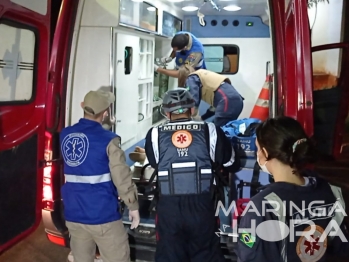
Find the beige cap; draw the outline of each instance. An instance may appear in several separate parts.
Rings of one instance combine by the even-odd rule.
[[[108,108],[111,104],[115,102],[115,96],[113,93],[100,90],[97,91],[91,91],[86,94],[84,98],[83,107],[84,110],[86,114],[92,115],[88,110],[86,110],[87,107],[93,110],[93,116],[102,112]]]

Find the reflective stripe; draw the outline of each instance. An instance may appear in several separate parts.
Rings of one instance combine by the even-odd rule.
[[[90,176],[86,176],[76,175],[65,174],[65,176],[66,182],[73,183],[79,183],[94,184],[106,182],[111,181],[111,177],[110,173],[106,173],[106,174]]]
[[[331,188],[332,192],[336,198],[336,199],[340,204],[342,207],[344,211],[345,209],[345,204],[342,193],[341,188],[334,186],[330,184],[329,184]],[[337,222],[337,226],[338,224],[340,227],[343,222],[344,218],[344,214],[341,212],[335,212],[335,214],[333,218],[331,218]],[[333,240],[335,236],[329,236],[327,237],[331,240]]]
[[[159,161],[159,154],[158,137],[158,129],[159,128],[155,127],[152,129],[151,136],[152,144],[154,155],[156,162],[157,164]]]
[[[168,176],[168,171],[159,171],[158,174],[158,176]]]
[[[269,107],[269,100],[259,99],[261,98],[259,98],[256,103],[256,106],[263,107]]]
[[[211,159],[214,163],[216,161],[215,158],[215,154],[217,141],[217,137],[216,126],[215,127],[214,123],[209,122],[208,124],[207,122],[209,132],[209,136],[210,154]]]
[[[222,99],[223,97],[224,104],[224,108],[223,112],[226,112],[228,109],[228,99],[225,93],[220,88],[219,87],[216,91],[221,94]]]
[[[172,163],[172,168],[183,168],[190,167],[194,167],[196,166],[195,162],[186,162],[182,163]]]
[[[201,169],[201,174],[211,174],[212,172],[212,170],[210,169]]]

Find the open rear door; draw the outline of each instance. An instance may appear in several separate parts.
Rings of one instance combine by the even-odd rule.
[[[0,233],[0,253],[34,231],[40,222],[41,215],[43,169],[39,163],[44,159],[45,117],[45,101],[48,71],[50,36],[50,0],[38,0],[34,1],[22,0],[1,0],[0,5]]]
[[[312,83],[312,60],[311,51],[310,32],[307,9],[307,1],[301,0],[281,0],[279,1],[269,1],[273,22],[273,35],[276,54],[277,82],[278,98],[279,102],[278,113],[293,117],[301,122],[309,136],[313,136],[313,122]]]

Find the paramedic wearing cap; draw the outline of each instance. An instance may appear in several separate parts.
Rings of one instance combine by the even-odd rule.
[[[156,207],[157,215],[156,223],[157,243],[155,258],[155,262],[182,262],[186,261],[197,262],[225,262],[224,257],[221,252],[220,239],[215,233],[218,229],[213,198],[211,192],[213,184],[213,177],[220,185],[218,178],[214,174],[212,163],[220,168],[233,166],[235,154],[222,130],[211,123],[192,121],[191,117],[194,109],[194,101],[189,92],[181,87],[167,92],[163,99],[163,108],[170,120],[168,124],[158,127],[154,127],[149,130],[146,137],[145,150],[150,165],[158,170],[158,202]]]
[[[202,99],[204,101],[211,106],[202,117],[201,115],[201,120],[205,120],[215,115],[214,121],[215,125],[222,126],[229,122],[238,118],[243,109],[244,99],[232,85],[230,79],[227,77],[211,71],[203,69],[195,70],[190,66],[184,65],[179,68],[178,86],[187,88],[192,95],[195,101],[195,107],[198,108]]]
[[[120,148],[120,137],[102,127],[102,122],[111,104],[115,102],[115,97],[112,93],[98,90],[88,92],[81,105],[84,111],[84,116],[75,125],[64,128],[60,135],[61,150],[64,161],[64,171],[66,183],[62,186],[62,195],[64,206],[64,214],[67,227],[71,236],[71,247],[75,262],[93,262],[97,245],[104,262],[126,262],[130,261],[128,237],[122,222],[118,204],[118,196],[126,203],[130,211],[131,228],[138,227],[139,221],[137,190],[132,180],[130,169],[126,163],[124,152]]]
[[[192,34],[190,32],[180,31],[172,38],[171,45],[173,49],[171,56],[162,58],[161,61],[163,63],[170,63],[175,57],[176,69],[174,70],[170,70],[162,68],[154,64],[154,70],[159,73],[164,74],[168,76],[178,78],[178,68],[183,65],[187,64],[192,66],[195,70],[202,69],[206,69],[204,57],[204,48],[201,42]]]

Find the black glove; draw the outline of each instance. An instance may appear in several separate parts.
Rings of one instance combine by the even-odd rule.
[[[215,111],[213,111],[214,109],[213,107],[209,107],[211,108],[207,109],[206,113],[201,116],[202,120],[205,120],[215,115]]]

